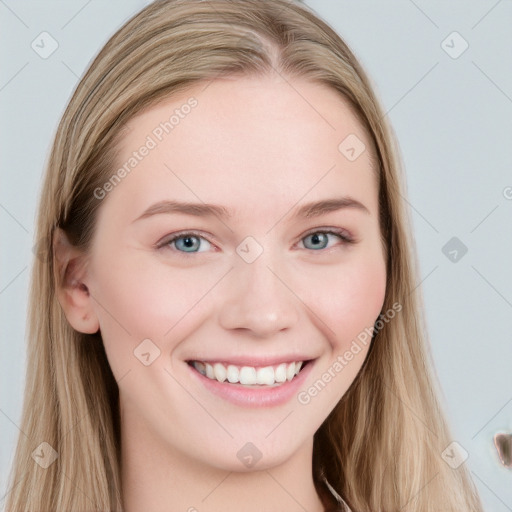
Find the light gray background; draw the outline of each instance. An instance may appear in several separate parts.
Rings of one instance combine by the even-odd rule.
[[[469,453],[468,464],[488,512],[512,511],[512,471],[500,465],[492,440],[497,431],[512,431],[512,333],[510,326],[512,307],[512,52],[512,2],[508,0],[436,1],[388,0],[360,1],[312,0],[307,2],[345,38],[367,70],[399,139],[408,179],[408,191],[421,269],[421,277],[433,354],[444,393],[443,398],[453,428],[454,438]],[[1,235],[0,272],[0,503],[1,507],[19,424],[25,368],[25,319],[32,252],[35,211],[43,168],[58,121],[81,74],[111,34],[148,2],[137,0],[108,2],[96,0],[28,1],[0,0],[0,73],[1,157],[0,222]],[[49,32],[59,45],[53,54],[44,60],[30,46],[43,30]],[[442,247],[455,235],[468,247],[468,252],[454,263],[443,254]],[[449,44],[451,53],[460,51],[463,40],[447,36],[456,30],[470,47],[456,59],[442,48]]]

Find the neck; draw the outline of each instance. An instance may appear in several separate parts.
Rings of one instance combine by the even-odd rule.
[[[224,470],[215,465],[215,461],[198,461],[166,443],[143,424],[126,411],[122,416],[121,441],[121,475],[124,512],[136,512],[142,510],[153,512],[183,511],[190,512],[238,512],[242,509],[246,512],[281,512],[285,510],[292,512],[323,512],[324,508],[313,483],[312,468],[313,440],[305,444],[288,459],[277,466],[242,472]]]

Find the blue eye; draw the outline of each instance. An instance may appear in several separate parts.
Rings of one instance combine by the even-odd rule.
[[[208,246],[211,244],[207,240],[200,236],[192,233],[183,233],[175,236],[170,239],[166,240],[161,246],[169,246],[173,245],[178,251],[187,253],[204,252],[204,250],[208,250]],[[203,250],[198,250],[201,245],[202,240],[209,245]]]
[[[211,249],[212,244],[201,235],[191,232],[182,232],[176,234],[165,240],[157,245],[158,248],[165,248],[172,249],[178,252],[187,254],[205,252]],[[343,231],[331,230],[320,230],[310,233],[301,239],[306,249],[316,251],[328,248],[330,240],[334,237],[341,241],[340,245],[353,243],[352,238]]]
[[[304,244],[306,249],[317,250],[326,248],[329,242],[329,236],[335,236],[340,240],[345,243],[351,243],[352,241],[349,237],[345,235],[341,232],[333,231],[317,231],[310,234],[303,238],[304,241],[309,240],[311,243],[309,247],[307,245],[305,241]]]

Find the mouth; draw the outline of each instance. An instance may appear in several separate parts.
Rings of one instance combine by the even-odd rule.
[[[261,367],[249,366],[244,365],[242,366],[227,363],[199,361],[195,361],[188,361],[189,366],[197,372],[208,379],[222,383],[237,385],[252,388],[259,388],[278,387],[295,379],[312,360],[296,361]]]

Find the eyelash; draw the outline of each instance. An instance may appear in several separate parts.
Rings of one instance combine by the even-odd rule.
[[[316,229],[305,234],[300,240],[301,241],[309,236],[316,234],[330,234],[338,237],[341,241],[341,245],[348,245],[353,244],[356,242],[345,230],[341,230],[329,228],[324,229]],[[156,249],[171,249],[171,244],[179,239],[191,236],[197,237],[205,240],[209,243],[213,245],[205,236],[199,232],[191,230],[192,231],[184,231],[173,234],[171,237],[164,240],[156,245]],[[181,251],[174,248],[174,251],[186,257],[189,254],[196,254],[199,252],[195,251],[191,252]],[[308,251],[313,252],[321,252],[329,249],[330,248],[312,249],[304,248]]]

